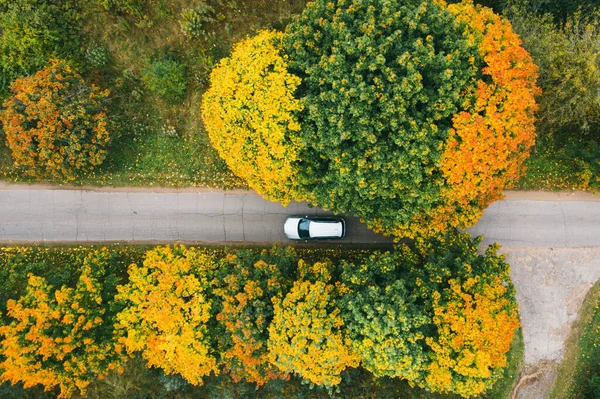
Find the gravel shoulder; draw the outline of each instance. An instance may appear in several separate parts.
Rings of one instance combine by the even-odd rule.
[[[506,254],[511,268],[511,276],[516,287],[523,331],[525,351],[524,358],[525,366],[522,372],[519,388],[514,397],[520,399],[542,399],[548,396],[556,375],[557,366],[563,359],[566,342],[577,319],[583,302],[591,287],[600,277],[600,247],[564,248],[534,247],[502,247],[501,252]]]

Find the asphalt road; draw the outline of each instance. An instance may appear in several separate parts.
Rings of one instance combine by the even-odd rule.
[[[477,224],[469,230],[473,235],[484,235],[484,244],[497,242],[504,246],[573,247],[583,247],[600,246],[600,201],[519,200],[504,200],[491,204]]]
[[[304,203],[293,203],[284,208],[281,204],[263,200],[258,194],[245,191],[224,192],[218,191],[186,192],[135,192],[40,189],[25,189],[5,186],[0,192],[0,243],[48,242],[91,242],[112,241],[160,242],[253,243],[263,243],[286,240],[283,230],[283,223],[288,215],[300,215],[331,214],[315,208],[310,208]],[[357,218],[347,217],[347,237],[340,243],[358,243],[385,244],[393,242],[388,238],[377,235],[366,228]]]
[[[51,189],[43,186],[7,185],[0,186],[0,243],[49,242],[118,242],[122,241],[153,242],[262,243],[286,240],[282,230],[283,222],[288,215],[329,214],[316,208],[310,208],[304,203],[293,203],[284,208],[279,204],[263,200],[260,196],[248,191],[145,191],[130,192],[119,189],[100,190]],[[469,230],[473,234],[484,234],[486,243],[497,241],[504,246],[579,247],[586,246],[600,246],[600,198],[595,196],[573,197],[563,194],[516,195],[511,193],[507,200],[496,202],[489,207],[478,224]],[[389,244],[392,240],[370,232],[357,218],[347,217],[348,235],[341,243],[360,243]]]

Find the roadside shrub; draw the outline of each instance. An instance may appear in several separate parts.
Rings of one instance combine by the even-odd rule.
[[[401,378],[412,382],[420,379],[425,370],[428,359],[425,338],[432,323],[431,316],[413,293],[410,284],[404,281],[403,270],[407,271],[412,267],[420,267],[418,260],[411,252],[405,249],[399,251],[374,254],[358,264],[342,261],[342,281],[351,288],[342,298],[340,304],[347,334],[352,344],[351,348],[359,356],[362,366],[378,378],[384,377]]]
[[[524,46],[529,52],[540,69],[539,84],[543,92],[538,99],[540,107],[537,124],[539,132],[544,136],[567,135],[573,132],[600,134],[600,72],[600,9],[593,13],[584,14],[580,11],[568,16],[564,24],[556,25],[549,14],[538,15],[529,11],[523,6],[514,6],[505,11],[514,29],[521,37]]]
[[[81,12],[74,1],[30,0],[11,0],[0,2],[0,68],[0,99],[5,98],[9,93],[9,84],[20,76],[32,74],[46,65],[51,58],[78,58],[80,50],[82,36],[79,31]]]
[[[361,217],[375,231],[401,238],[435,234],[451,227],[472,225],[488,205],[502,196],[502,188],[517,177],[520,166],[529,153],[535,134],[533,120],[536,68],[506,21],[489,10],[469,4],[449,5],[437,1],[396,3],[374,1],[366,3],[357,1],[336,7],[325,0],[319,0],[308,5],[301,17],[288,26],[285,43],[290,59],[290,70],[303,79],[298,91],[304,95],[305,112],[302,116],[299,184],[313,204],[338,212],[351,212]]]
[[[3,103],[2,121],[4,133],[16,167],[21,168],[23,174],[36,178],[46,178],[56,181],[72,181],[78,177],[88,175],[105,160],[111,137],[105,105],[109,92],[93,85],[87,86],[81,76],[64,61],[52,60],[50,65],[31,76],[19,78],[12,83],[10,88],[12,95]]]
[[[146,68],[142,71],[142,80],[146,88],[161,99],[171,104],[180,103],[183,99],[185,95],[188,82],[188,78],[185,65],[175,59],[169,58],[159,60],[149,63]]]
[[[508,265],[505,261],[505,255],[497,255],[499,245],[495,244],[487,248],[484,255],[479,255],[478,250],[482,237],[472,239],[468,233],[451,233],[445,238],[418,242],[415,251],[422,260],[420,267],[411,268],[409,280],[412,284],[413,295],[420,296],[435,326],[434,334],[426,336],[425,341],[430,352],[425,372],[417,383],[421,386],[434,392],[456,393],[464,397],[478,396],[489,389],[501,376],[506,364],[506,357],[515,334],[520,325],[514,287],[511,282]]]
[[[346,260],[331,261],[349,252],[303,250],[275,247],[268,249],[208,249],[180,246],[156,247],[145,252],[138,248],[117,248],[94,250],[87,247],[42,249],[14,248],[2,249],[0,258],[5,260],[7,287],[3,291],[0,355],[0,380],[32,386],[39,382],[49,389],[59,385],[64,396],[87,389],[89,382],[102,374],[107,377],[92,384],[90,397],[101,397],[100,391],[122,396],[134,390],[131,381],[144,385],[138,389],[157,397],[156,391],[203,397],[213,391],[225,396],[298,397],[306,394],[318,397],[337,394],[374,398],[388,388],[394,397],[405,397],[409,392],[426,397],[422,391],[409,390],[409,385],[435,392],[471,397],[483,394],[499,379],[506,364],[506,354],[519,323],[514,289],[504,257],[496,254],[497,246],[489,247],[485,254],[478,253],[479,239],[453,232],[444,238],[417,241],[414,246],[402,245],[391,251],[351,251]],[[121,375],[125,354],[143,359],[149,370],[143,372],[138,361],[130,361]],[[28,282],[11,275],[39,271],[48,278],[29,274]],[[70,266],[63,277],[56,268],[56,263]],[[315,388],[310,390],[301,387],[301,382]],[[124,275],[129,264],[129,282]]]
[[[516,181],[522,172],[521,167],[530,154],[535,138],[534,113],[538,109],[533,95],[539,94],[539,89],[536,85],[537,69],[530,56],[521,45],[519,38],[512,30],[510,23],[486,8],[475,7],[467,2],[447,7],[459,21],[466,23],[465,34],[482,41],[478,44],[483,61],[482,74],[468,91],[472,96],[463,102],[463,110],[452,116],[452,124],[440,163],[445,182],[440,191],[440,204],[429,212],[414,217],[413,223],[425,230],[437,225],[437,231],[443,230],[443,226],[464,227],[475,224],[489,204],[503,198],[502,190]]]

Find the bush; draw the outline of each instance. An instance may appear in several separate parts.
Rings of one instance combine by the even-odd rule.
[[[87,48],[85,54],[86,66],[94,68],[102,68],[106,66],[110,60],[110,54],[107,48],[100,44],[93,41]]]
[[[0,68],[0,100],[7,96],[10,83],[18,77],[24,75],[30,75],[45,66],[50,58],[78,58],[82,35],[79,31],[79,21],[81,12],[73,1],[31,0],[11,0],[0,2]]]
[[[0,294],[0,309],[8,303],[0,324],[2,380],[30,386],[38,381],[49,389],[60,384],[64,394],[86,389],[89,381],[102,374],[107,379],[93,383],[93,397],[101,397],[100,391],[131,392],[133,383],[142,383],[144,392],[177,389],[168,395],[207,396],[207,392],[218,392],[219,397],[256,395],[267,397],[330,397],[334,390],[342,396],[375,398],[381,390],[395,391],[394,397],[426,394],[407,388],[416,385],[433,392],[455,393],[467,397],[480,395],[500,377],[506,361],[506,352],[518,325],[517,308],[506,262],[493,245],[484,255],[477,252],[480,241],[465,234],[451,233],[445,238],[417,242],[414,247],[403,245],[390,252],[351,251],[352,260],[332,262],[330,256],[340,252],[284,249],[213,249],[178,246],[148,249],[122,248],[95,250],[86,247],[45,249],[3,248],[0,252],[6,285]],[[125,366],[126,375],[119,374],[123,353],[141,357],[151,369],[141,372],[137,361]],[[45,273],[22,283],[21,274],[31,271]],[[300,381],[317,386],[313,391],[300,387]],[[56,263],[68,265],[63,277]],[[129,264],[129,282],[124,272]],[[300,253],[310,261],[299,260]],[[55,289],[49,281],[59,282]]]
[[[183,10],[180,19],[180,25],[184,35],[189,38],[199,38],[208,39],[214,36],[214,32],[208,31],[205,25],[216,21],[214,8],[205,2],[200,2],[195,4],[195,7]]]
[[[168,58],[152,62],[143,70],[142,75],[143,82],[146,88],[165,101],[173,104],[181,102],[185,96],[188,80],[186,69],[185,65],[174,59]]]
[[[540,15],[527,11],[523,6],[514,6],[505,11],[514,28],[523,41],[523,45],[530,53],[540,69],[539,84],[543,93],[538,99],[540,107],[537,124],[540,134],[547,136],[569,134],[574,131],[600,134],[600,72],[600,12],[585,14],[578,12],[568,17],[563,25],[557,26],[549,14]]]
[[[352,344],[352,349],[360,358],[361,366],[372,373],[377,378],[385,377],[400,378],[410,381],[417,381],[423,373],[427,358],[427,348],[425,344],[425,336],[432,321],[425,308],[418,302],[405,281],[394,272],[402,265],[407,268],[410,266],[419,267],[410,256],[404,257],[397,253],[385,253],[371,256],[360,265],[345,264],[345,280],[352,289],[340,302],[340,306],[347,331]]]
[[[52,60],[51,65],[39,71],[35,75],[18,79],[10,85],[12,96],[5,101],[2,116],[3,129],[16,166],[21,167],[24,174],[36,178],[47,178],[57,181],[71,181],[81,176],[86,176],[105,160],[111,135],[108,129],[105,101],[108,96],[108,90],[101,90],[95,86],[87,86],[81,77],[64,61]]]

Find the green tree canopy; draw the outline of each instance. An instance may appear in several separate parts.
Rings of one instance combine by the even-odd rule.
[[[503,255],[496,254],[497,246],[490,246],[482,256],[477,250],[482,238],[472,239],[468,234],[452,232],[443,238],[417,241],[414,247],[403,245],[390,252],[376,253],[358,263],[343,263],[341,281],[348,287],[348,291],[339,302],[348,336],[363,366],[376,376],[400,377],[433,392],[455,393],[465,397],[480,395],[493,385],[501,375],[506,363],[506,355],[519,324],[514,288],[511,283],[508,266]]]
[[[315,0],[287,27],[280,47],[257,46],[240,57],[239,49],[213,72],[203,116],[209,132],[217,132],[219,140],[213,141],[225,159],[234,160],[232,169],[266,197],[287,203],[289,199],[306,200],[313,205],[361,217],[373,230],[398,237],[429,235],[475,223],[487,205],[502,196],[502,188],[519,176],[521,163],[527,157],[535,136],[533,124],[536,68],[506,21],[488,9],[467,3],[448,5],[442,1],[399,0]],[[243,43],[261,43],[264,33]]]
[[[463,36],[464,28],[442,4],[431,1],[342,1],[336,3],[324,0],[317,0],[309,5],[300,17],[288,26],[285,42],[290,55],[290,70],[302,79],[299,90],[305,105],[300,134],[303,143],[299,181],[313,203],[335,211],[353,211],[369,222],[382,218],[387,223],[401,220],[406,224],[414,214],[413,209],[425,211],[435,206],[444,179],[437,165],[441,159],[445,141],[452,123],[452,116],[462,109],[465,93],[479,74],[480,56],[476,43]]]
[[[588,132],[596,135],[600,134],[600,10],[586,14],[578,12],[568,16],[564,24],[557,25],[549,14],[537,15],[521,5],[508,8],[506,14],[515,30],[522,38],[524,47],[529,51],[540,70],[539,84],[543,92],[538,100],[540,107],[537,124],[540,134],[547,136],[559,131],[572,129],[581,132]]]

